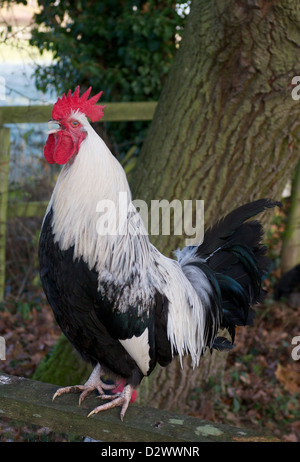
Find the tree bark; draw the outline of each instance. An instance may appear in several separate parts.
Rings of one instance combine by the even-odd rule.
[[[133,177],[133,196],[149,202],[153,199],[205,199],[205,223],[209,224],[238,205],[260,197],[280,198],[287,179],[297,163],[299,144],[299,121],[300,103],[291,98],[291,81],[298,69],[300,45],[300,11],[296,3],[290,0],[272,1],[215,1],[195,0],[192,5],[185,29],[183,39],[163,90]],[[172,240],[165,236],[153,237],[153,241],[163,251],[169,253],[181,240],[177,237]],[[268,221],[272,214],[267,213]]]
[[[300,11],[295,2],[286,0],[269,2],[248,0],[227,2],[199,0],[193,2],[181,43],[159,101],[154,117],[137,163],[132,186],[134,198],[145,199],[149,205],[152,199],[205,199],[205,225],[209,225],[235,207],[252,200],[264,197],[280,199],[285,185],[299,158],[300,103],[291,98],[291,79],[297,74],[300,46]],[[195,411],[202,412],[206,400],[214,396],[213,390],[222,389],[222,379],[227,355],[215,351],[212,356],[206,354],[200,363],[200,368],[193,372],[187,358],[182,371],[178,361],[174,361],[166,369],[158,368],[153,376],[144,381],[139,396],[148,403],[183,412]],[[183,244],[182,237],[151,236],[151,240],[165,255]],[[273,214],[268,210],[261,219],[266,224],[270,223]],[[213,395],[208,396],[209,389]]]
[[[286,180],[296,165],[298,157],[300,128],[300,103],[291,98],[291,80],[296,75],[299,62],[299,44],[300,10],[296,2],[289,0],[265,1],[246,0],[221,2],[217,0],[193,0],[183,38],[164,87],[152,122],[135,170],[132,176],[133,198],[146,200],[149,205],[152,199],[205,200],[205,224],[210,224],[237,206],[257,198],[266,197],[280,199]],[[186,357],[183,371],[176,360],[166,368],[158,368],[150,378],[143,381],[142,389],[138,394],[148,405],[164,407],[182,412],[198,411],[203,409],[205,391],[214,383],[220,386],[226,359],[226,354],[215,352],[211,356],[208,352],[202,360],[199,368],[193,371]],[[150,236],[152,242],[166,255],[183,243],[183,236]],[[270,222],[273,214],[269,211],[264,218],[265,223]]]
[[[51,353],[44,358],[34,373],[32,377],[35,380],[52,383],[59,386],[63,386],[81,384],[85,382],[91,373],[93,369],[91,365],[84,362],[74,348],[68,341],[64,335],[61,335]]]

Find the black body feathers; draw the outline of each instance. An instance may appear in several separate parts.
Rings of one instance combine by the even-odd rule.
[[[128,306],[128,311],[124,314],[113,311],[113,304],[98,291],[98,274],[95,269],[91,270],[82,258],[74,259],[74,247],[62,251],[53,236],[52,222],[54,214],[51,208],[44,221],[40,238],[39,251],[40,275],[44,290],[57,322],[65,335],[86,362],[90,362],[94,367],[99,361],[104,369],[126,379],[128,383],[137,386],[144,376],[134,360],[121,344],[119,339],[139,335],[142,330],[148,327],[151,358],[149,373],[151,372],[157,361],[166,364],[171,361],[172,357],[169,345],[165,345],[165,334],[161,332],[160,318],[164,314],[160,314],[156,322],[153,316],[137,316],[134,309]],[[156,302],[161,308],[168,302],[157,292]],[[154,334],[154,325],[157,321],[157,328]]]

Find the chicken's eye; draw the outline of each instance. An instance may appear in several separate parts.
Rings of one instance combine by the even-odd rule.
[[[71,124],[73,127],[77,127],[79,124],[79,122],[77,121],[72,121]]]

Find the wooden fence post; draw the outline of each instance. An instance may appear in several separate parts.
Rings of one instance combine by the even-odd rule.
[[[7,212],[8,194],[9,172],[9,161],[10,133],[10,129],[6,127],[0,126],[0,302],[4,301],[5,277],[5,260],[6,238],[6,228]]]

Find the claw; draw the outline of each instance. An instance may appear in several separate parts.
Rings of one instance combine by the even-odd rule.
[[[62,388],[59,388],[53,396],[52,399],[53,402],[55,398],[61,396],[62,394],[69,393],[77,393],[83,390],[84,390],[84,385],[73,385],[75,386],[70,386]]]

